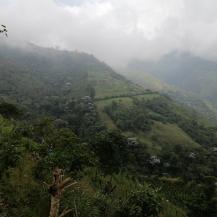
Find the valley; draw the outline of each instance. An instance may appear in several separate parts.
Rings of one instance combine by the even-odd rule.
[[[182,52],[174,51],[155,61],[135,60],[131,61],[125,69],[121,70],[122,74],[126,76],[129,79],[145,88],[160,91],[168,95],[177,102],[189,107],[200,113],[212,122],[216,122],[217,118],[216,89],[217,63],[192,54],[188,52]]]

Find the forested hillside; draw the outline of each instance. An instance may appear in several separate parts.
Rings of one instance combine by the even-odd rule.
[[[166,55],[161,58],[154,61],[138,60],[134,60],[129,63],[124,73],[128,78],[136,83],[148,88],[159,90],[171,96],[175,100],[182,103],[186,106],[188,106],[196,110],[200,113],[204,115],[212,121],[217,122],[217,100],[216,96],[217,71],[217,63],[194,55],[190,53],[186,52],[180,52],[176,51]]]
[[[217,217],[217,192],[216,188],[217,178],[217,128],[193,111],[183,107],[175,102],[166,95],[148,90],[132,83],[93,56],[83,53],[64,51],[28,45],[21,48],[17,48],[1,45],[0,54],[0,163],[0,215],[7,217],[49,217],[50,201],[50,194],[45,183],[52,183],[52,170],[57,167],[64,169],[64,176],[73,178],[77,183],[64,193],[61,202],[60,211],[71,209],[67,216],[75,217],[208,217]]]
[[[73,97],[81,97],[86,95],[90,95],[94,97],[104,97],[112,95],[134,94],[142,92],[142,88],[132,84],[123,77],[114,72],[109,66],[104,63],[97,60],[94,56],[83,53],[76,52],[62,51],[46,48],[41,48],[32,44],[29,44],[18,47],[16,47],[1,45],[0,54],[0,65],[1,73],[0,84],[1,98],[5,97],[9,99],[27,106],[40,106],[46,103],[46,99],[55,101],[56,98],[60,98],[63,100],[67,100]]]
[[[208,99],[213,102],[216,102],[216,92],[217,70],[217,63],[213,61],[207,60],[187,52],[177,52],[179,51],[170,53],[155,61],[133,61],[129,64],[129,68],[130,68],[152,74],[163,81],[169,84],[193,93],[204,98]]]

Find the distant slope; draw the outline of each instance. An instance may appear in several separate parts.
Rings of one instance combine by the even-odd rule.
[[[114,216],[141,216],[153,209],[148,217],[153,214],[160,217],[191,216],[191,208],[197,215],[201,212],[200,203],[204,214],[216,209],[211,207],[216,198],[215,192],[216,172],[217,129],[206,124],[194,111],[184,108],[165,95],[156,91],[147,90],[129,81],[92,56],[82,53],[54,50],[30,45],[24,48],[0,47],[0,157],[1,161],[0,168],[1,172],[0,181],[0,216],[46,216],[49,211],[49,203],[47,192],[41,187],[43,182],[50,179],[51,171],[58,166],[64,169],[65,175],[76,180],[79,187],[67,193],[66,198],[61,205],[61,209],[68,206],[77,208],[79,216],[99,217]],[[2,99],[17,102],[18,108],[12,104],[6,102],[2,103]],[[165,88],[160,82],[156,82],[156,89],[160,90]],[[20,106],[25,107],[29,112],[20,112]],[[210,196],[210,189],[214,194]]]
[[[0,94],[1,98],[18,103],[34,114],[49,115],[60,120],[62,124],[67,124],[77,133],[83,137],[97,128],[105,127],[109,129],[116,129],[120,130],[128,137],[135,137],[152,153],[158,153],[165,148],[173,148],[178,145],[192,149],[202,146],[214,146],[212,134],[207,137],[210,128],[204,125],[203,120],[190,111],[186,110],[167,97],[154,91],[147,90],[129,81],[124,77],[116,73],[112,68],[96,59],[94,56],[83,53],[56,50],[54,49],[38,47],[34,45],[29,45],[24,48],[18,48],[2,46],[0,50]],[[159,90],[166,88],[171,89],[169,85],[160,87],[161,82],[157,83]],[[192,132],[191,128],[197,130]],[[197,135],[199,131],[202,135]]]
[[[165,149],[173,149],[178,146],[184,147],[190,150],[193,150],[205,145],[206,146],[213,145],[216,143],[208,140],[213,136],[210,128],[204,123],[202,118],[201,118],[191,111],[187,110],[173,102],[172,100],[159,94],[150,92],[143,95],[144,96],[126,97],[122,97],[97,101],[96,103],[99,114],[102,121],[109,129],[119,129],[129,138],[134,138],[141,143],[145,145],[149,153],[155,154],[159,154]],[[209,133],[209,138],[202,137],[202,135]],[[197,134],[199,130],[201,135]]]
[[[142,86],[146,89],[163,92],[168,91],[176,89],[175,88],[165,82],[164,82],[155,76],[150,73],[148,73],[145,71],[141,69],[132,69],[128,68],[120,72],[130,80],[141,86]]]
[[[156,89],[168,94],[175,100],[184,104],[191,107],[200,113],[206,116],[211,120],[217,121],[217,99],[216,95],[217,91],[217,63],[194,56],[188,53],[173,52],[165,56],[161,59],[156,61],[141,61],[135,60],[130,63],[125,71],[126,76],[131,80],[135,82],[144,86],[145,88]]]
[[[217,63],[212,61],[207,60],[193,55],[189,53],[185,53],[173,52],[156,61],[134,61],[129,64],[129,69],[143,71],[150,74],[155,76],[162,81],[174,86],[193,93],[199,96],[216,102],[217,96],[216,98],[217,86]]]
[[[0,96],[3,98],[9,98],[14,101],[21,102],[26,105],[32,104],[51,98],[61,97],[63,99],[75,97],[81,97],[87,95],[93,95],[96,97],[104,97],[119,94],[139,93],[143,91],[143,89],[126,80],[123,76],[117,74],[106,64],[97,60],[94,56],[83,53],[75,52],[63,51],[47,48],[42,48],[31,44],[23,47],[12,47],[4,45],[1,45],[0,54]]]

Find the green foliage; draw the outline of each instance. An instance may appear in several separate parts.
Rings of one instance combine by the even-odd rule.
[[[0,154],[0,160],[1,162],[0,167],[1,175],[2,175],[4,171],[8,169],[8,168],[16,165],[17,161],[21,158],[23,154],[25,149],[22,144],[22,136],[18,133],[17,129],[18,128],[14,126],[9,124],[6,120],[2,119],[0,115]]]
[[[114,171],[118,171],[122,168],[123,168],[126,161],[127,156],[126,149],[126,138],[121,135],[120,132],[116,131],[112,131],[110,132],[101,132],[95,136],[92,140],[92,146],[94,151],[99,158],[99,162],[101,167],[105,172],[106,173],[110,173]]]
[[[192,216],[200,216],[198,217],[208,216],[213,217],[217,215],[217,206],[216,199],[217,193],[215,184],[216,182],[216,178],[214,177],[205,177],[202,181],[202,183],[201,184],[196,186],[191,199],[187,205],[189,209],[189,215]]]
[[[52,169],[56,166],[63,168],[66,176],[70,176],[78,181],[78,185],[63,194],[60,210],[68,207],[74,211],[67,216],[74,216],[77,211],[79,217],[176,217],[216,216],[216,178],[217,162],[216,157],[217,137],[216,128],[205,124],[202,120],[189,111],[176,104],[168,97],[149,91],[145,91],[118,75],[113,70],[90,55],[41,48],[31,45],[28,51],[3,47],[0,52],[0,90],[3,101],[0,106],[0,215],[20,217],[48,216],[49,208],[49,196],[42,183],[46,181],[50,183]],[[27,112],[20,118],[20,110],[13,104],[7,102],[17,102]],[[107,122],[102,122],[106,116]],[[113,130],[108,129],[111,125]]]
[[[32,174],[35,163],[30,156],[24,156],[19,162],[16,168],[10,168],[4,176],[2,177],[0,191],[4,201],[4,203],[7,208],[7,216],[11,216],[18,217],[22,216],[31,217],[41,216],[46,217],[49,204],[49,199],[45,191],[43,191],[41,184],[36,182],[33,177]]]
[[[186,213],[192,216],[216,215],[216,194],[214,186],[214,179],[205,180],[200,184],[201,175],[213,175],[217,165],[214,154],[209,149],[205,150],[202,146],[189,148],[179,145],[163,149],[158,156],[160,163],[154,165],[152,161],[153,156],[148,153],[144,146],[138,142],[132,146],[126,137],[122,135],[120,131],[110,131],[100,130],[91,136],[84,142],[62,121],[57,121],[50,118],[39,119],[31,123],[19,120],[11,120],[0,117],[1,176],[0,180],[3,210],[6,216],[47,216],[49,208],[49,201],[47,192],[41,187],[41,183],[49,178],[51,169],[57,165],[65,169],[66,173],[78,179],[79,187],[65,194],[61,209],[72,207],[74,213],[76,209],[80,216],[90,217],[153,216],[173,216],[186,217]],[[154,174],[158,178],[163,173],[183,177],[183,182],[176,178],[167,178],[156,180],[150,175]],[[145,105],[143,101],[134,100],[133,105],[141,108]],[[153,188],[146,184],[144,179],[151,183]],[[76,108],[76,104],[81,102],[75,101],[72,108]],[[145,178],[143,174],[149,175],[149,179]],[[150,119],[150,110],[146,110]],[[156,191],[157,187],[161,187],[161,191]],[[106,177],[102,174],[111,174]],[[189,180],[193,180],[190,186]],[[130,178],[131,174],[135,178]],[[193,188],[194,193],[190,193]],[[80,104],[77,109],[80,110]]]
[[[151,87],[171,95],[173,99],[189,107],[193,107],[197,111],[201,113],[216,123],[216,97],[217,85],[216,87],[217,78],[216,74],[217,66],[216,62],[212,61],[199,57],[187,52],[172,52],[167,55],[156,61],[133,61],[129,66],[129,74],[131,79],[137,83],[143,85],[146,89]]]
[[[76,190],[74,190],[72,195],[67,199],[68,203],[71,203],[71,207],[75,207],[73,206],[75,200],[78,207],[78,213],[82,216],[92,216],[94,212],[95,216],[114,217],[129,216],[128,210],[130,209],[132,213],[139,207],[143,209],[148,214],[152,213],[154,215],[158,216],[161,206],[162,201],[160,196],[157,191],[153,190],[150,186],[144,183],[139,183],[138,181],[131,178],[122,173],[113,175],[106,176],[102,176],[97,170],[89,169],[86,173],[85,179],[82,179],[80,183],[80,188]],[[79,192],[81,188],[86,189],[84,193]],[[87,206],[82,207],[84,200]],[[137,216],[144,216],[144,212]],[[87,213],[86,210],[90,210]]]
[[[127,108],[124,106],[115,102],[111,102],[113,103],[109,106],[105,106],[105,111],[111,118],[115,123],[117,126],[119,128],[124,131],[133,131],[140,130],[144,132],[149,131],[151,128],[152,121],[149,118],[145,111],[145,110],[139,108],[135,106],[133,107]]]
[[[142,187],[142,188],[136,191],[132,191],[129,195],[126,201],[121,208],[117,216],[122,217],[147,217],[145,216],[155,217],[159,215],[161,208],[161,200],[157,192],[147,187]]]
[[[5,102],[1,102],[3,103],[0,103],[0,113],[3,117],[8,118],[17,118],[21,116],[22,114],[21,110],[19,109],[13,104]]]
[[[39,158],[39,164],[36,173],[39,177],[43,170],[47,171],[53,167],[58,166],[70,172],[78,171],[83,169],[83,167],[92,166],[96,164],[96,161],[94,153],[86,143],[82,143],[78,137],[68,128],[62,128],[60,129],[55,127],[54,122],[45,119],[38,123],[35,127],[33,132],[34,136],[38,141],[42,141],[42,144],[37,152],[43,158]]]

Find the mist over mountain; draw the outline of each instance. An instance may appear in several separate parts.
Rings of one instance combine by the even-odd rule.
[[[169,84],[190,92],[194,93],[194,94],[199,96],[216,102],[217,80],[217,62],[212,61],[199,57],[193,55],[193,54],[188,53],[177,52],[173,52],[156,61],[134,61],[129,64],[129,70],[134,71],[139,71],[148,73],[165,82]]]
[[[140,76],[140,81],[144,80],[144,83],[146,79],[146,82],[143,86],[147,86],[147,83],[154,88],[157,80],[161,87],[161,91],[172,92],[174,96],[179,96],[183,95],[183,102],[189,102],[187,95],[195,101],[201,100],[205,102],[210,109],[216,112],[217,99],[216,95],[217,89],[217,62],[211,61],[194,55],[188,52],[181,52],[175,51],[155,61],[145,61],[135,60],[129,63],[127,70],[130,77],[136,81],[136,78]],[[144,76],[152,76],[152,80],[144,77]],[[155,81],[152,81],[154,77]]]
[[[140,76],[140,85],[134,83],[116,72],[109,66],[92,55],[85,53],[40,47],[32,44],[18,46],[1,44],[0,49],[0,145],[1,157],[0,170],[1,192],[0,215],[7,216],[41,216],[46,217],[52,204],[48,198],[49,193],[53,198],[57,193],[40,187],[44,180],[50,180],[52,170],[57,166],[63,168],[67,174],[77,180],[79,187],[72,191],[68,191],[61,202],[62,206],[76,207],[81,217],[105,217],[105,209],[108,217],[134,217],[135,206],[141,209],[139,217],[148,212],[156,217],[163,216],[173,217],[174,212],[181,217],[198,216],[198,212],[206,213],[208,209],[212,211],[214,217],[216,212],[215,205],[209,205],[215,196],[214,186],[215,180],[217,135],[215,126],[204,117],[172,100],[164,90],[171,90],[170,84],[164,84],[152,74],[145,78],[155,84],[158,90],[152,90],[151,82],[148,87],[143,85]],[[204,208],[195,210],[186,198],[196,202],[202,191],[207,197],[202,202]],[[212,189],[212,194],[208,194],[207,185]],[[162,187],[160,192],[156,190],[158,185]],[[171,188],[171,182],[176,185]],[[174,197],[174,187],[177,192]],[[21,201],[27,201],[28,206]],[[169,199],[169,203],[163,203]],[[188,208],[184,207],[187,202]],[[131,215],[129,209],[133,211]]]
[[[45,0],[0,0],[0,217],[163,217],[217,217],[217,24],[217,0]]]
[[[143,89],[132,84],[123,77],[115,72],[111,67],[100,61],[93,56],[85,53],[56,50],[57,49],[39,47],[33,44],[27,44],[20,46],[2,45],[0,47],[1,87],[1,96],[10,96],[15,100],[21,99],[16,95],[20,95],[23,100],[33,95],[37,98],[42,100],[46,97],[77,97],[85,96],[90,90],[94,88],[96,97],[102,97],[109,96],[114,92],[116,88],[120,90],[119,94],[141,91]]]
[[[20,41],[31,42],[44,47],[58,47],[69,50],[77,50],[93,54],[98,58],[108,63],[114,67],[119,67],[125,65],[131,58],[146,58],[153,59],[158,58],[174,50],[186,50],[200,56],[211,59],[217,59],[216,49],[217,35],[216,29],[217,25],[217,18],[215,9],[217,5],[215,0],[197,0],[196,6],[193,0],[178,0],[174,1],[168,0],[163,1],[155,0],[81,0],[18,0],[1,0],[0,9],[0,19],[2,23],[8,26],[10,34],[9,41]]]

